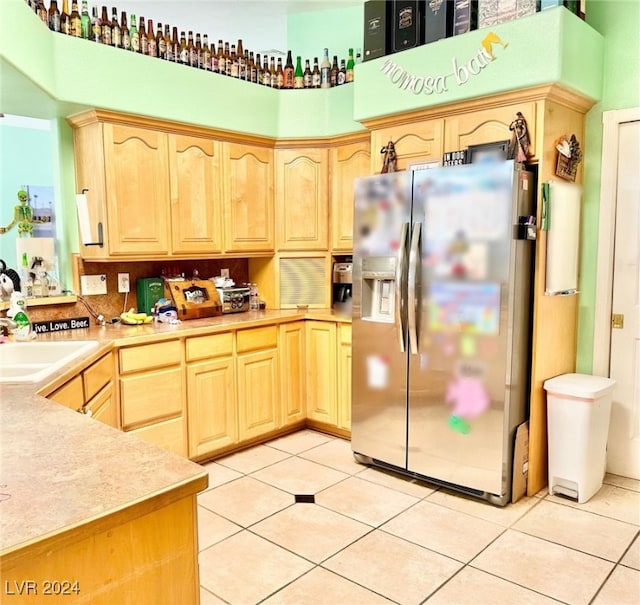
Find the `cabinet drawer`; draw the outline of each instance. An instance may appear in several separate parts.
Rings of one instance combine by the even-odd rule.
[[[179,364],[181,363],[181,342],[178,340],[169,341],[131,347],[127,347],[120,349],[119,353],[120,369],[121,374]]]
[[[120,378],[120,391],[122,407],[122,424],[124,429],[143,424],[148,424],[158,420],[182,415],[184,398],[183,391],[183,372],[181,368],[158,370],[152,373]]]
[[[251,351],[276,347],[277,341],[277,330],[276,326],[268,326],[241,330],[237,331],[237,353],[239,354]]]
[[[86,402],[96,395],[113,377],[114,372],[113,363],[113,358],[111,353],[104,356],[88,368],[83,373],[84,394]]]
[[[78,375],[57,389],[51,394],[47,398],[72,409],[77,410],[81,408],[85,401],[84,397],[82,377]]]
[[[182,456],[187,457],[186,430],[185,422],[183,418],[178,418],[161,422],[131,431],[130,434],[135,435],[140,438]]]
[[[223,334],[216,334],[198,337],[191,337],[186,340],[186,361],[189,362],[204,359],[223,356],[230,356],[233,351],[233,335],[231,331]]]

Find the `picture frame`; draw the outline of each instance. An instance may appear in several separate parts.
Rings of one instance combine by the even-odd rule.
[[[503,140],[489,143],[474,145],[470,145],[467,149],[467,163],[482,163],[508,160],[509,146],[510,144],[509,140]]]

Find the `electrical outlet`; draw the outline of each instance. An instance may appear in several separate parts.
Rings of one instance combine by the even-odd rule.
[[[130,279],[128,273],[118,273],[118,293],[128,293],[130,290]]]
[[[100,295],[107,294],[107,279],[105,274],[98,275],[83,275],[80,277],[81,285],[81,291],[82,295]]]
[[[225,278],[229,278],[229,270],[228,268],[224,268],[220,270],[220,275]]]

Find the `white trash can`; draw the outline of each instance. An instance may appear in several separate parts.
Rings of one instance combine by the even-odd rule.
[[[576,499],[580,503],[586,502],[601,488],[606,468],[606,452],[612,396],[615,380],[603,377],[579,374],[564,374],[545,381],[544,388],[547,392],[549,494],[557,493]]]

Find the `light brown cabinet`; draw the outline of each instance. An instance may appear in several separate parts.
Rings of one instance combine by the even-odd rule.
[[[273,252],[275,243],[274,228],[273,149],[252,145],[224,142],[223,153],[225,237],[225,251],[230,252]]]
[[[331,246],[333,251],[350,252],[353,248],[353,223],[354,183],[355,179],[371,174],[370,169],[370,144],[368,140],[335,146],[330,149],[331,190],[330,194],[331,212]]]
[[[119,349],[119,388],[123,429],[180,455],[187,456],[186,399],[182,347],[182,342],[178,339],[168,341],[127,347]]]
[[[233,356],[233,332],[193,337],[185,339],[187,370],[187,406],[189,450],[189,458],[201,458],[216,451],[233,445],[238,442],[238,424],[235,363]]]
[[[351,324],[340,324],[337,329],[337,428],[351,432],[351,417],[352,377],[351,373],[352,365],[352,353]]]
[[[295,149],[276,149],[274,156],[275,167],[277,246],[279,250],[293,251],[306,250],[328,250],[328,178],[329,174],[328,161],[328,150],[323,148],[297,148]]]
[[[336,357],[336,324],[332,322],[308,321],[305,324],[305,359],[306,371],[305,375],[306,385],[306,411],[308,419],[332,426],[337,425],[337,380]]]
[[[280,413],[281,411],[280,426],[284,427],[304,421],[306,408],[305,407],[305,330],[303,320],[279,325],[279,348],[281,399]]]

